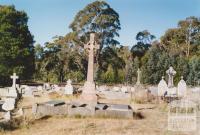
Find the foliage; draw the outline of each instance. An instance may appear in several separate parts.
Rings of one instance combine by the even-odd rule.
[[[189,63],[189,67],[190,71],[187,78],[187,81],[189,84],[196,85],[200,83],[200,57],[198,56],[194,56],[190,59]]]
[[[200,19],[199,19],[195,17],[189,17],[184,20],[179,21],[178,26],[178,28],[173,28],[166,31],[165,35],[161,37],[161,42],[166,50],[171,54],[174,55],[183,55],[189,58],[189,56],[193,55],[194,51],[192,50],[198,47],[200,42]]]
[[[70,26],[70,27],[73,31],[73,32],[77,33],[77,35],[82,42],[85,43],[86,40],[87,42],[88,34],[88,33],[93,32],[98,33],[99,38],[101,46],[101,47],[100,51],[102,49],[104,45],[115,45],[120,43],[118,41],[114,39],[115,36],[119,36],[118,32],[121,28],[120,25],[119,16],[117,12],[113,9],[111,8],[109,4],[104,1],[95,1],[95,2],[88,4],[84,9],[79,11],[75,17],[73,21]]]
[[[132,47],[131,50],[133,57],[143,57],[146,51],[151,47],[152,43],[152,42],[155,38],[156,37],[149,32],[150,31],[145,30],[144,31],[138,32],[136,36],[137,44]]]
[[[34,44],[33,37],[28,28],[27,21],[28,23],[28,18],[27,14],[23,11],[17,11],[14,6],[2,6],[0,5],[0,56],[0,82],[3,86],[4,85],[8,84],[9,76],[15,72],[21,77],[19,78],[24,80],[32,78],[31,77],[34,72],[34,49],[33,42]]]
[[[70,78],[74,81],[81,81],[86,78],[84,77],[86,73],[85,58],[80,52],[79,48],[77,46],[73,46],[71,38],[68,37],[72,35],[70,34],[69,34],[64,37],[58,37],[51,43],[46,43],[43,49],[39,49],[36,53],[38,57],[36,58],[37,68],[36,76],[39,77],[36,79],[39,79],[43,81],[52,82],[61,82],[65,81]],[[62,41],[64,40],[65,42]],[[41,47],[36,47],[39,48]],[[37,75],[40,74],[39,76]]]

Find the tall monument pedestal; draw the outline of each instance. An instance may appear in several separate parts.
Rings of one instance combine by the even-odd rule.
[[[95,83],[94,82],[90,82],[86,81],[84,85],[83,91],[81,95],[81,100],[82,100],[86,102],[90,102],[97,103],[97,97],[95,87]]]

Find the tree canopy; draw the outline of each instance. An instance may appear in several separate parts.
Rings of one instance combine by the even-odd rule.
[[[113,9],[111,8],[109,4],[104,1],[96,1],[92,3],[87,5],[84,9],[79,11],[75,17],[73,21],[70,26],[73,32],[77,33],[78,38],[82,41],[85,42],[89,36],[88,37],[88,33],[93,32],[98,33],[99,38],[101,46],[102,49],[104,47],[102,46],[115,45],[120,43],[118,41],[114,39],[117,35],[118,38],[119,34],[118,31],[121,29],[120,24],[119,16],[117,12]]]
[[[21,79],[29,79],[31,78],[33,73],[34,73],[34,49],[33,42],[34,44],[33,37],[28,28],[27,21],[28,23],[28,18],[27,14],[23,11],[17,11],[14,6],[2,6],[0,5],[0,56],[0,76],[1,84],[7,84],[8,82],[9,76],[14,72],[15,72],[19,75]]]

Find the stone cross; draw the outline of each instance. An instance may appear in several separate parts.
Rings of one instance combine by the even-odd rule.
[[[16,73],[12,73],[14,74],[11,76],[11,79],[13,79],[13,83],[12,86],[14,88],[16,88],[16,80],[20,77],[16,76]]]
[[[168,70],[166,72],[168,75],[168,86],[169,88],[174,86],[173,80],[174,76],[176,73],[176,72],[171,65]]]
[[[136,85],[140,85],[141,72],[141,71],[138,67],[137,74],[137,80]]]
[[[90,36],[90,40],[86,45],[85,43],[84,48],[88,50],[89,54],[88,62],[87,79],[87,80],[84,85],[83,91],[81,97],[81,98],[87,102],[88,101],[93,103],[97,103],[96,88],[95,89],[94,76],[94,54],[95,50],[99,49],[100,47],[95,40],[95,33],[91,33]]]
[[[90,36],[90,41],[86,44],[84,46],[85,49],[88,49],[89,54],[88,63],[87,82],[89,82],[93,83],[94,79],[94,53],[95,49],[99,49],[100,47],[100,45],[96,43],[95,38],[95,33],[91,33]]]

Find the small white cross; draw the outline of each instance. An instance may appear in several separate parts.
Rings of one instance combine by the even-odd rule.
[[[13,80],[12,88],[13,86],[15,89],[16,85],[16,80],[20,77],[16,76],[16,73],[12,73],[14,74],[11,76],[11,80],[12,78]]]

